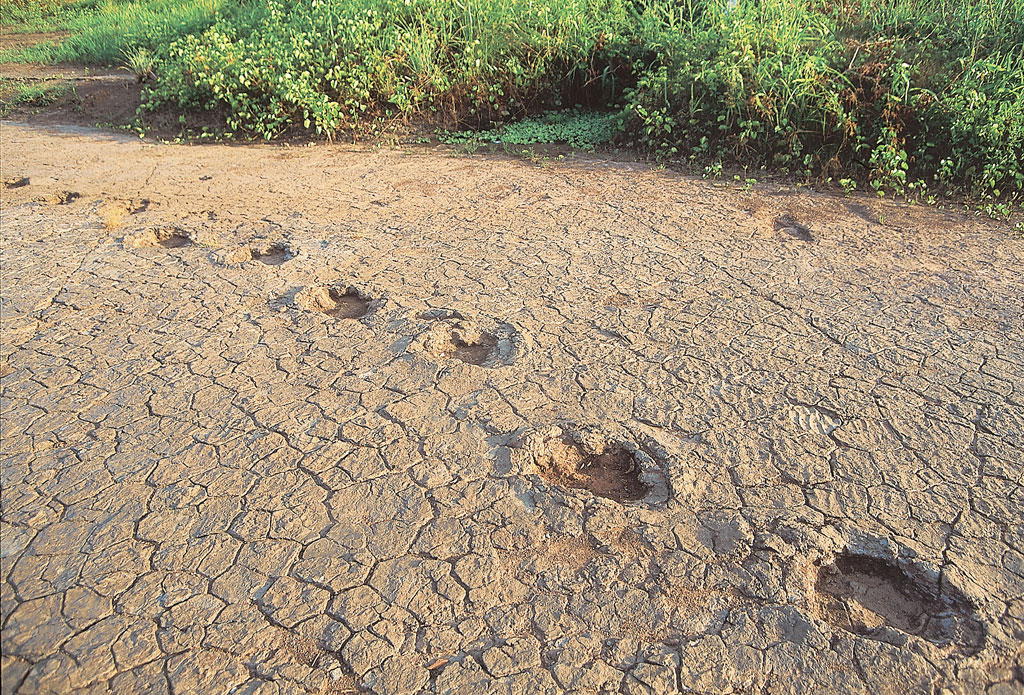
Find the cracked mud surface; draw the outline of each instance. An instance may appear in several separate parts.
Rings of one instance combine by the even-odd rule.
[[[886,205],[882,227],[873,201],[768,191],[746,195],[638,166],[586,163],[540,170],[521,162],[320,147],[165,146],[85,132],[58,133],[4,124],[3,179],[31,181],[3,191],[0,387],[2,391],[2,660],[4,693],[817,693],[1001,695],[1024,692],[1024,325],[1024,246],[997,226],[933,210]],[[627,447],[652,492],[626,503],[546,481],[536,470],[541,445],[565,430],[573,422],[574,442],[593,454],[601,442]],[[495,353],[481,364],[444,355],[457,332],[471,328],[495,337]],[[336,304],[351,288],[374,307],[354,321],[300,308],[302,291],[322,288],[308,306]],[[224,262],[225,254],[269,241],[296,253],[288,263]],[[148,200],[105,225],[105,204]],[[59,206],[42,202],[72,190],[80,195]],[[172,236],[192,243],[163,249]]]

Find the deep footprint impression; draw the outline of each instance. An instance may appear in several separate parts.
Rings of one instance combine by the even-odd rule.
[[[432,322],[430,326],[415,339],[412,346],[413,351],[422,352],[441,360],[454,359],[470,365],[493,368],[509,365],[517,355],[517,344],[519,335],[510,325],[491,321],[486,322],[486,330],[483,322],[467,319],[456,310],[438,309],[420,313],[418,319]]]
[[[447,340],[440,338],[434,350],[435,354],[442,358],[453,358],[468,364],[480,366],[485,364],[491,357],[498,345],[498,339],[493,335],[487,332],[478,330],[467,330],[457,327],[447,336]]]
[[[277,266],[282,264],[292,259],[294,255],[287,245],[279,243],[274,243],[250,249],[251,260],[256,260],[265,264]]]
[[[775,231],[784,233],[797,240],[805,242],[810,242],[814,240],[813,234],[810,228],[798,221],[793,215],[785,214],[775,219],[774,226]]]
[[[317,312],[344,319],[356,319],[365,316],[371,308],[371,300],[352,287],[345,288],[337,287],[313,286],[304,289],[296,295],[296,305],[304,310]]]
[[[251,261],[258,261],[267,265],[278,266],[294,258],[296,254],[288,244],[283,242],[266,242],[244,245],[220,252],[215,256],[218,262],[225,265],[242,264]]]
[[[159,228],[157,229],[149,229],[126,237],[124,241],[125,246],[132,248],[143,248],[158,247],[168,249],[185,247],[193,243],[189,234],[183,230],[176,228]]]
[[[912,577],[904,570],[890,562],[863,554],[845,553],[836,558],[835,563],[819,570],[816,587],[824,600],[825,617],[833,625],[854,634],[887,642],[887,628],[919,637],[940,646],[955,644],[969,654],[980,650],[985,640],[985,628],[974,615],[975,607],[961,592],[948,586],[940,595],[938,587]]]
[[[635,502],[640,500],[653,501],[651,497],[664,498],[668,493],[663,488],[663,474],[655,474],[656,465],[640,450],[622,443],[612,441],[592,432],[576,433],[556,428],[545,435],[532,435],[526,438],[519,450],[526,453],[528,460],[524,462],[524,470],[535,472],[543,479],[557,486],[588,491],[595,495],[621,503]]]

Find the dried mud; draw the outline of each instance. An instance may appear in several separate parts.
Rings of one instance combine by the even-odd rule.
[[[29,183],[3,189],[0,315],[2,669],[4,693],[229,693],[732,693],[894,695],[1003,695],[1022,692],[1024,505],[1024,244],[1003,225],[934,209],[764,187],[746,192],[631,164],[578,159],[544,168],[509,159],[450,157],[426,150],[367,151],[340,146],[172,146],[78,129],[44,129],[5,123],[2,180]]]
[[[325,314],[329,316],[344,319],[355,319],[363,317],[370,311],[372,304],[370,299],[354,288],[350,287],[330,286],[312,286],[301,290],[295,297],[296,305],[301,309]]]

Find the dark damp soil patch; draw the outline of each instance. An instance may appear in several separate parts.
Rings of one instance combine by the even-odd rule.
[[[252,259],[268,265],[279,266],[292,259],[294,255],[286,244],[272,244],[267,246],[252,249],[251,253]]]
[[[916,578],[892,562],[862,554],[843,553],[832,564],[819,570],[816,587],[824,602],[825,618],[833,625],[853,634],[881,641],[890,641],[890,630],[920,637],[939,646],[955,645],[968,654],[976,653],[983,647],[986,636],[985,627],[977,617],[973,603],[956,588],[945,586],[941,590],[936,582]]]
[[[326,314],[333,317],[345,319],[355,319],[363,317],[371,310],[371,299],[365,296],[354,288],[314,286],[300,291],[296,296],[296,303],[298,307],[306,310]]]
[[[815,239],[812,230],[807,226],[799,222],[793,215],[785,214],[776,218],[774,222],[774,229],[781,235],[785,235],[784,238],[791,238],[800,241],[807,242],[811,242]]]
[[[557,485],[570,488],[587,490],[598,496],[618,502],[629,502],[643,499],[651,490],[640,478],[641,469],[633,453],[623,447],[612,444],[607,446],[599,453],[589,453],[568,435],[551,442],[543,456],[538,458],[537,464],[541,477]]]
[[[224,133],[224,112],[220,110],[184,110],[167,105],[140,112],[143,84],[135,77],[123,71],[112,72],[81,64],[48,65],[29,63],[8,63],[0,66],[3,79],[0,85],[0,113],[5,119],[43,126],[75,126],[132,132],[156,139],[206,142],[212,133]]]

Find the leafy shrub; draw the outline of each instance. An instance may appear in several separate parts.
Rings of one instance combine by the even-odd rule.
[[[344,0],[268,0],[265,4],[215,24],[202,34],[180,38],[162,53],[161,79],[149,98],[152,105],[168,102],[185,107],[227,108],[230,126],[270,138],[291,124],[329,134],[343,126],[354,126],[366,118],[431,113],[459,122],[485,124],[561,104],[561,89],[593,57],[599,43],[606,45],[618,31],[621,36],[630,18],[621,0],[569,0],[549,4],[520,0]]]
[[[663,155],[681,154],[711,161],[729,157],[747,163],[768,163],[795,171],[855,174],[870,181],[877,191],[920,192],[929,184],[966,184],[975,194],[999,196],[1006,190],[1018,195],[1024,188],[1024,112],[1021,99],[1024,79],[1024,4],[1019,0],[955,3],[941,0],[885,3],[851,0],[823,5],[795,0],[752,0],[734,4],[703,2],[699,13],[661,3],[649,3],[643,13],[644,43],[656,47],[653,58],[624,99],[630,127],[643,145]]]
[[[287,129],[307,129],[327,136],[379,122],[418,118],[457,128],[473,127],[502,138],[581,139],[582,147],[594,146],[591,126],[570,125],[564,116],[542,116],[517,127],[509,123],[577,105],[618,117],[619,137],[661,157],[689,159],[699,166],[719,166],[722,161],[776,167],[792,173],[866,182],[879,192],[918,194],[935,187],[961,186],[977,196],[1002,201],[1024,195],[1024,0],[83,0],[67,6],[50,0],[17,0],[4,4],[4,17],[32,26],[48,23],[70,27],[74,34],[61,44],[24,49],[7,58],[115,63],[126,52],[141,49],[153,55],[156,79],[149,84],[146,104],[221,111],[231,129],[271,139]]]

